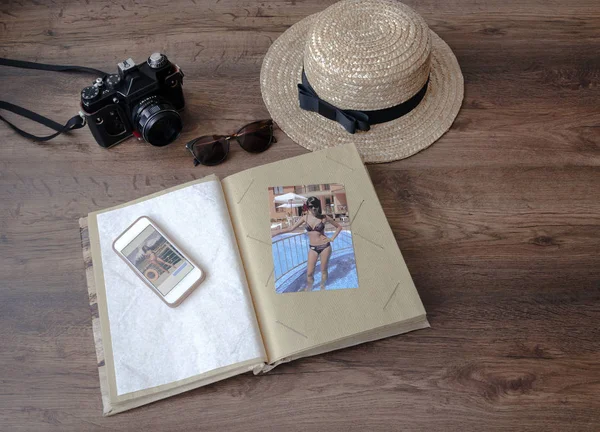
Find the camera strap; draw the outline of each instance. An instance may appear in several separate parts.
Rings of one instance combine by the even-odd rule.
[[[7,125],[20,135],[26,138],[41,142],[50,140],[62,133],[81,128],[86,124],[85,118],[79,115],[75,116],[70,119],[63,125],[41,115],[16,105],[0,100],[0,110],[5,110],[39,123],[55,131],[54,134],[42,137],[33,135],[19,128],[0,115],[0,120],[4,121]],[[86,67],[67,65],[55,65],[24,61],[0,58],[0,66],[8,66],[27,69],[32,69],[61,72],[78,72],[94,74],[98,76],[103,77],[107,75],[105,72],[95,69]]]

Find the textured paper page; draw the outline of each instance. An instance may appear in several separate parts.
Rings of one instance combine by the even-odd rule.
[[[331,148],[248,170],[224,179],[223,184],[259,320],[269,360],[273,362],[302,351],[401,322],[422,321],[415,328],[423,326],[425,311],[366,170],[354,146],[348,145]],[[271,245],[268,188],[279,185],[305,185],[335,183],[344,184],[350,216],[359,284],[359,288],[280,294],[275,293],[273,277],[274,267]]]
[[[112,364],[106,357],[103,346],[104,342],[103,334],[108,335],[108,330],[103,331],[100,316],[107,317],[106,308],[102,308],[99,303],[99,297],[95,279],[95,268],[92,249],[96,249],[98,245],[90,242],[91,237],[88,226],[88,218],[80,218],[80,230],[89,301],[95,346],[98,364],[98,370],[103,407],[103,414],[109,416],[165,398],[233,376],[253,370],[262,368],[263,363],[258,364],[254,359],[244,363],[239,363],[212,371],[208,373],[156,387],[131,393],[121,397],[111,397],[109,386],[108,364]],[[93,229],[96,240],[97,238],[97,230]],[[99,247],[96,255],[99,256]]]
[[[265,357],[263,346],[222,190],[218,180],[194,184],[125,206],[96,214],[97,230],[100,246],[102,270],[110,333],[109,341],[117,396],[128,394],[183,380],[221,368]],[[206,278],[181,305],[175,308],[168,307],[144,284],[112,249],[112,242],[140,216],[149,216],[206,274]]]

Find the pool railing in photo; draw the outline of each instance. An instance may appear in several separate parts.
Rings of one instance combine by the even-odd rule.
[[[277,281],[304,264],[308,261],[308,256],[309,244],[305,233],[299,233],[295,234],[291,234],[273,241],[272,247],[275,271],[275,281]],[[333,253],[344,250],[353,248],[352,237],[350,230],[343,230],[332,244]],[[332,233],[327,233],[327,235],[332,235]]]

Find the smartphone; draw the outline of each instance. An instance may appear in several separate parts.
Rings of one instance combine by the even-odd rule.
[[[204,279],[204,272],[196,265],[178,248],[174,244],[159,227],[147,217],[143,216],[138,219],[121,234],[113,243],[113,249],[129,266],[142,281],[170,307],[177,307]]]

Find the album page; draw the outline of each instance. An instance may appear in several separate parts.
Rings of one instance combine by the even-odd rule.
[[[89,236],[90,262],[94,277],[87,279],[91,305],[97,309],[97,319],[93,318],[105,413],[109,415],[224,378],[255,369],[267,361],[237,245],[220,182],[215,175],[189,183],[106,210],[90,214],[87,221]],[[113,241],[141,216],[149,217],[191,261],[205,272],[205,279],[178,307],[170,308],[145,284],[113,249]],[[132,264],[161,290],[169,281],[184,272],[186,263],[162,236],[155,231],[145,237],[144,231],[123,251]]]
[[[428,326],[423,306],[359,153],[352,144],[327,149],[247,170],[224,179],[222,183],[240,250],[267,354],[270,363],[318,353]]]

